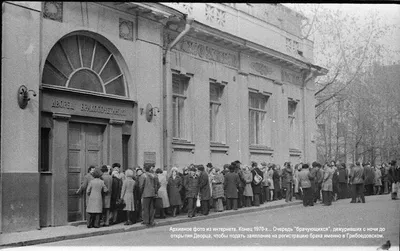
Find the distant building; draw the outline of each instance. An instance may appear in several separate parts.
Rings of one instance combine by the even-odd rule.
[[[22,231],[47,226],[57,226],[85,219],[84,198],[74,195],[90,165],[121,163],[123,169],[146,165],[169,168],[175,164],[181,168],[191,163],[212,163],[217,166],[239,159],[244,164],[252,160],[278,163],[312,161],[316,158],[315,136],[314,81],[315,76],[326,74],[327,70],[313,65],[313,42],[301,38],[300,25],[304,17],[281,5],[255,4],[92,2],[28,2],[6,1],[3,5],[1,115],[1,191],[0,232]]]

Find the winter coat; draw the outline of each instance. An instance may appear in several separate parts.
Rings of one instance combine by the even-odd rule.
[[[267,173],[268,174],[269,188],[272,190],[274,190],[274,186],[273,177],[274,171],[273,169],[269,169]]]
[[[388,180],[388,169],[386,167],[382,167],[381,170],[381,176],[382,174],[381,178],[382,182],[387,182]]]
[[[316,174],[316,184],[321,185],[322,185],[324,174],[324,170],[322,168],[318,168],[318,170]]]
[[[238,174],[234,172],[230,172],[225,175],[224,185],[224,189],[226,197],[227,198],[238,198],[238,189],[240,181]]]
[[[104,172],[101,178],[104,182],[108,190],[108,191],[103,197],[103,208],[108,209],[110,208],[111,201],[112,187],[112,179],[111,175],[110,175],[106,172],[105,174]]]
[[[167,191],[167,184],[166,173],[157,174],[160,185],[160,187],[158,190],[158,197],[162,198],[163,204],[163,208],[168,208],[170,205],[169,199]]]
[[[130,177],[126,177],[123,181],[121,192],[121,197],[124,201],[126,205],[125,206],[123,210],[128,211],[135,211],[134,194],[135,186],[136,182]]]
[[[309,171],[310,172],[309,179],[311,183],[311,187],[313,191],[315,190],[316,186],[316,178],[318,170],[316,167],[312,167]]]
[[[160,187],[160,184],[156,175],[152,173],[147,172],[143,174],[142,173],[143,178],[139,180],[143,183],[140,184],[141,193],[142,195],[142,198],[148,198],[155,197]]]
[[[88,198],[87,210],[85,210],[89,213],[102,213],[103,209],[103,203],[102,192],[106,193],[108,190],[103,180],[99,179],[100,178],[96,178],[90,181],[86,191]]]
[[[190,173],[187,177],[186,177],[184,186],[186,190],[185,196],[186,194],[186,198],[197,198],[199,191],[199,179],[196,174],[194,178]]]
[[[303,168],[298,174],[299,186],[302,188],[310,188],[311,186],[310,176],[311,176],[310,172],[307,168]]]
[[[116,208],[116,202],[120,197],[122,186],[123,183],[122,180],[116,177],[112,177],[112,185],[110,203],[110,208],[111,210],[115,210]]]
[[[200,199],[203,200],[210,200],[211,196],[209,180],[208,174],[204,171],[202,171],[199,177],[199,181]]]
[[[167,188],[169,200],[171,206],[177,206],[182,205],[181,195],[180,192],[183,186],[182,178],[178,175],[176,175],[175,180],[172,175],[171,175],[168,181]]]
[[[344,167],[343,167],[339,169],[338,182],[341,183],[347,183],[348,176],[347,171]]]
[[[274,170],[273,173],[273,182],[274,190],[275,192],[279,192],[281,190],[280,183],[280,179],[279,172],[276,170]]]
[[[224,196],[224,181],[225,179],[223,174],[222,173],[214,175],[212,182],[212,196],[214,199],[223,198]]]
[[[374,172],[371,167],[367,166],[365,167],[364,168],[365,179],[364,182],[365,185],[369,185],[374,184],[375,176]]]
[[[253,196],[252,183],[253,179],[253,175],[250,171],[247,171],[243,172],[243,177],[246,182],[246,183],[243,194],[245,196]]]
[[[294,193],[298,193],[299,185],[299,176],[298,176],[300,171],[296,170],[295,169],[293,177],[294,189]]]
[[[262,187],[261,181],[259,184],[255,185],[253,181],[251,184],[253,192],[253,194],[260,194],[261,192],[261,185]],[[253,179],[257,172],[261,177],[263,177],[263,173],[257,166],[256,168],[251,171],[251,172],[253,176]]]
[[[397,168],[393,166],[391,166],[388,173],[389,174],[388,176],[389,180],[391,183],[395,183],[400,182],[400,169],[398,166]]]
[[[288,183],[292,183],[293,185],[293,172],[292,168],[288,167],[287,167],[283,169],[282,174],[282,187],[285,188],[290,184]]]
[[[82,182],[77,192],[77,193],[81,194],[85,194],[88,186],[89,182],[95,178],[91,175],[93,174],[87,173],[84,177]]]
[[[264,177],[262,181],[262,186],[264,187],[268,187],[270,186],[269,181],[268,170],[266,167],[265,170],[263,172],[263,177]]]
[[[382,178],[381,170],[377,168],[374,171],[375,175],[373,176],[375,177],[374,182],[374,186],[382,186],[381,176]]]
[[[332,184],[333,173],[334,171],[329,167],[327,167],[324,171],[323,181],[322,186],[322,190],[325,191],[333,191],[333,182]]]
[[[364,169],[360,166],[356,166],[354,167],[353,167],[350,173],[350,180],[351,184],[363,184],[364,182],[365,175],[364,174]]]

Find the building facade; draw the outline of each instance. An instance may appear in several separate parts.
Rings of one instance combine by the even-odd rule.
[[[149,164],[166,169],[172,166],[184,167],[192,163],[213,163],[216,167],[238,159],[244,164],[252,160],[278,163],[312,161],[316,158],[314,135],[316,129],[314,105],[314,77],[326,74],[326,70],[313,64],[312,41],[301,39],[300,28],[302,16],[281,5],[251,4],[94,2],[21,2],[7,1],[2,4],[3,16],[1,110],[1,163],[0,222],[1,232],[23,231],[42,227],[64,225],[70,222],[85,220],[85,201],[75,193],[90,165],[121,163],[124,169]]]

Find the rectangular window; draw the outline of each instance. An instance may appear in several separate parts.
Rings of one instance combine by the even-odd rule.
[[[40,154],[41,160],[40,171],[43,172],[49,172],[50,170],[50,128],[41,128],[41,150]]]
[[[226,144],[226,128],[224,108],[222,97],[223,91],[224,86],[220,84],[216,83],[210,83],[210,141],[212,142]]]
[[[173,137],[176,139],[180,139],[190,141],[190,134],[191,136],[190,129],[190,112],[187,95],[187,90],[189,83],[190,78],[182,75],[173,74],[173,96]]]
[[[298,147],[297,140],[298,136],[297,129],[296,112],[297,108],[297,102],[293,100],[289,100],[288,103],[288,118],[289,130],[290,144],[290,148],[297,149]]]
[[[250,145],[257,145],[266,146],[268,145],[267,138],[267,104],[269,97],[258,93],[254,93],[250,92],[249,95],[249,130],[250,140],[249,138]]]

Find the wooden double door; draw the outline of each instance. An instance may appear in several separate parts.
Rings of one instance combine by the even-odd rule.
[[[93,165],[100,168],[102,164],[104,153],[103,144],[105,127],[100,125],[76,123],[69,123],[68,136],[68,222],[84,220],[86,217],[86,191],[84,191],[84,195],[77,195],[76,192],[79,189],[80,185],[88,171],[89,166]]]

